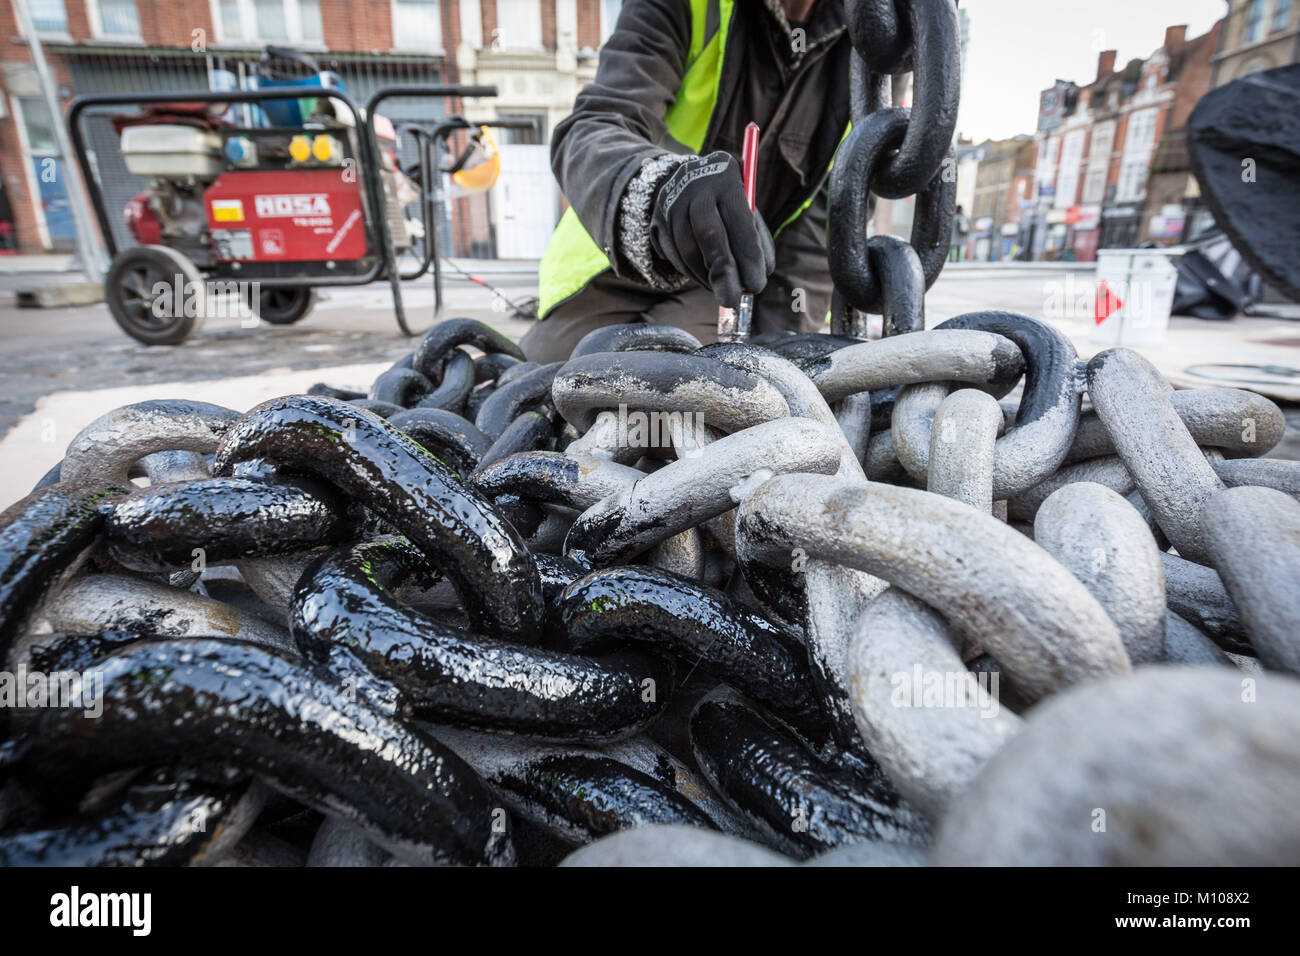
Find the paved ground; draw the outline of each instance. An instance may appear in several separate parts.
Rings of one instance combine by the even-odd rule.
[[[122,403],[153,397],[191,397],[243,409],[267,397],[302,390],[317,380],[365,388],[376,373],[413,347],[395,326],[387,284],[334,290],[297,327],[244,329],[236,319],[212,320],[188,343],[170,348],[140,346],[120,332],[103,305],[54,310],[14,308],[12,290],[36,282],[67,281],[67,274],[0,274],[0,446],[0,508],[22,494],[55,460],[73,433],[96,416]],[[1084,291],[1088,273],[1039,267],[1031,269],[962,268],[946,270],[927,297],[928,323],[977,309],[1008,309],[1048,319],[1068,333],[1085,358],[1105,346],[1090,343],[1091,301]],[[1185,373],[1188,365],[1207,362],[1265,363],[1300,368],[1300,322],[1247,318],[1217,323],[1176,317],[1163,344],[1142,350],[1178,385],[1215,384]],[[491,293],[454,275],[446,280],[446,316],[472,315],[518,338],[529,326],[494,307]],[[427,279],[406,284],[404,299],[413,324],[427,326],[432,318],[432,289]],[[515,299],[535,294],[535,274],[493,272],[485,277]],[[1283,455],[1300,458],[1300,404],[1285,405],[1291,425]],[[1300,400],[1300,390],[1282,392]]]
[[[5,345],[0,357],[0,437],[34,409],[37,399],[56,391],[109,388],[165,382],[185,382],[267,372],[395,361],[413,346],[402,336],[393,318],[391,296],[386,284],[328,291],[312,313],[295,326],[243,329],[237,319],[209,319],[197,335],[177,347],[145,347],[121,333],[103,304],[63,309],[19,309],[13,306],[13,289],[32,284],[32,276],[0,276],[0,337]],[[461,278],[446,284],[446,314],[479,317],[517,338],[528,326],[492,308],[493,295]],[[407,283],[403,296],[412,328],[427,328],[432,320],[433,294],[427,280]],[[486,278],[512,298],[535,295],[535,276],[494,274]]]

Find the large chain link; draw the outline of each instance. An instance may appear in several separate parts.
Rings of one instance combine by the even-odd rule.
[[[851,72],[852,129],[839,148],[830,180],[831,219],[828,234],[828,254],[837,296],[832,312],[833,333],[860,334],[864,324],[852,313],[911,314],[918,294],[916,276],[923,276],[922,292],[933,284],[947,259],[956,186],[952,146],[960,95],[960,57],[956,4],[950,0],[846,0],[845,7],[853,49]],[[875,207],[874,197],[899,199],[916,195],[909,254],[888,236],[866,236]],[[888,76],[911,68],[915,102],[911,109],[888,108]],[[922,327],[908,322],[887,322],[886,334]]]
[[[492,819],[502,807],[581,850],[571,861],[684,861],[703,847],[725,860],[782,863],[834,851],[849,862],[989,861],[1017,851],[1016,826],[1034,829],[1037,863],[1086,858],[1093,844],[1057,822],[1058,803],[1044,802],[1022,819],[1006,794],[1043,794],[1031,772],[1059,760],[1089,796],[1149,771],[1127,765],[1131,734],[1074,762],[1064,728],[1028,708],[1042,698],[1111,699],[1126,709],[1139,697],[1163,734],[1234,668],[1300,671],[1296,629],[1300,465],[1258,458],[1282,438],[1284,418],[1266,398],[1228,388],[1174,394],[1137,353],[1112,349],[1082,367],[1065,335],[1029,317],[994,311],[963,315],[929,331],[917,324],[924,279],[908,244],[891,238],[882,257],[883,286],[907,290],[911,312],[893,313],[887,338],[779,335],[767,343],[702,346],[684,331],[637,324],[593,331],[560,366],[531,366],[510,342],[468,318],[442,323],[366,392],[325,387],[267,402],[243,415],[194,401],[146,402],[109,412],[73,438],[63,463],[0,520],[0,647],[10,665],[53,672],[94,667],[104,678],[101,721],[67,710],[13,710],[6,761],[28,791],[82,786],[121,767],[211,761],[255,777],[326,815],[308,859],[372,865],[394,855],[413,862],[511,863],[517,848]],[[166,803],[142,814],[148,795],[190,793],[216,826],[175,840],[158,860],[260,859],[245,837],[264,798],[258,786],[205,779],[183,765],[86,823],[29,808],[45,829],[0,832],[0,861],[134,862],[148,834],[174,826]],[[1265,813],[1243,837],[1238,791],[1244,779],[1283,792],[1296,781],[1262,774],[1254,750],[1228,751],[1216,776],[1230,783],[1208,815],[1179,802],[1197,765],[1153,760],[1161,775],[1142,812],[1166,822],[1192,813],[1214,861],[1267,861],[1285,822]],[[1274,678],[1258,706],[1215,714],[1223,740],[1251,739],[1299,707],[1295,692]],[[979,681],[967,706],[897,706],[897,679],[920,674]],[[1200,665],[1173,682],[1127,672],[1154,661]],[[990,837],[983,850],[952,829],[954,819]],[[1121,860],[1176,861],[1133,844]],[[653,839],[598,838],[653,823]],[[1094,407],[1080,414],[1081,383]]]

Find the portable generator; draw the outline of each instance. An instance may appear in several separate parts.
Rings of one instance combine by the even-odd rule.
[[[167,102],[146,107],[141,113],[114,117],[126,170],[149,181],[147,188],[125,204],[125,225],[138,245],[118,252],[106,278],[106,300],[116,321],[129,335],[146,344],[174,344],[191,335],[208,315],[246,313],[276,325],[293,324],[308,314],[314,303],[313,279],[370,274],[381,251],[375,248],[367,167],[356,119],[323,92],[342,88],[333,74],[316,69],[316,82],[291,81],[302,89],[303,97],[257,103]],[[391,123],[379,115],[369,118],[378,144],[387,230],[396,255],[413,241],[402,209],[419,197],[396,162],[396,134]],[[262,77],[259,88],[277,86],[274,78]]]

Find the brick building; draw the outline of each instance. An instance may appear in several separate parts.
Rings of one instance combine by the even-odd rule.
[[[1181,134],[1194,103],[1210,88],[1213,58],[1222,21],[1205,34],[1189,41],[1183,25],[1168,27],[1162,46],[1146,59],[1133,59],[1117,70],[1115,50],[1099,54],[1097,76],[1085,87],[1064,80],[1042,93],[1036,138],[1035,191],[1030,241],[1035,258],[1093,260],[1098,248],[1133,246],[1144,240],[1171,241],[1181,235],[1185,219],[1183,197],[1192,189]]]
[[[1216,87],[1251,73],[1300,61],[1300,3],[1293,0],[1228,0],[1229,9],[1219,46],[1213,58],[1212,85]]]
[[[93,92],[218,88],[218,76],[238,82],[248,74],[266,44],[289,46],[315,56],[322,68],[336,72],[354,99],[363,103],[379,86],[452,82],[496,84],[500,98],[469,103],[394,99],[382,110],[393,119],[428,119],[460,111],[472,119],[532,118],[537,128],[501,134],[503,173],[494,193],[513,191],[508,201],[495,204],[486,193],[452,202],[455,253],[491,254],[501,244],[528,255],[550,234],[560,203],[543,154],[555,124],[567,113],[580,86],[594,75],[598,47],[614,26],[621,0],[55,0],[27,0],[64,106],[77,95]],[[62,177],[40,174],[60,162],[30,56],[11,2],[0,2],[0,171],[12,226],[10,244],[25,252],[71,248],[73,233]],[[112,130],[87,129],[102,179],[112,174]]]
[[[973,259],[995,261],[1007,258],[1018,242],[1021,201],[1029,198],[1034,156],[1034,139],[1023,134],[1009,139],[985,143],[976,173],[973,200],[968,210],[973,244]]]
[[[1139,236],[1163,244],[1173,244],[1194,235],[1209,214],[1201,208],[1199,189],[1191,170],[1186,127],[1194,106],[1212,86],[1214,50],[1219,47],[1225,22],[1220,20],[1203,36],[1187,41],[1185,27],[1170,27],[1166,37],[1166,47],[1169,51],[1169,75],[1176,78],[1173,98],[1166,113],[1163,133],[1153,154]]]

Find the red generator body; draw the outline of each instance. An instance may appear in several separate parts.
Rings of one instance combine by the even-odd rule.
[[[361,186],[355,175],[348,177],[348,170],[338,168],[231,171],[220,174],[204,191],[204,203],[214,259],[218,262],[253,262],[356,261],[367,254]]]

